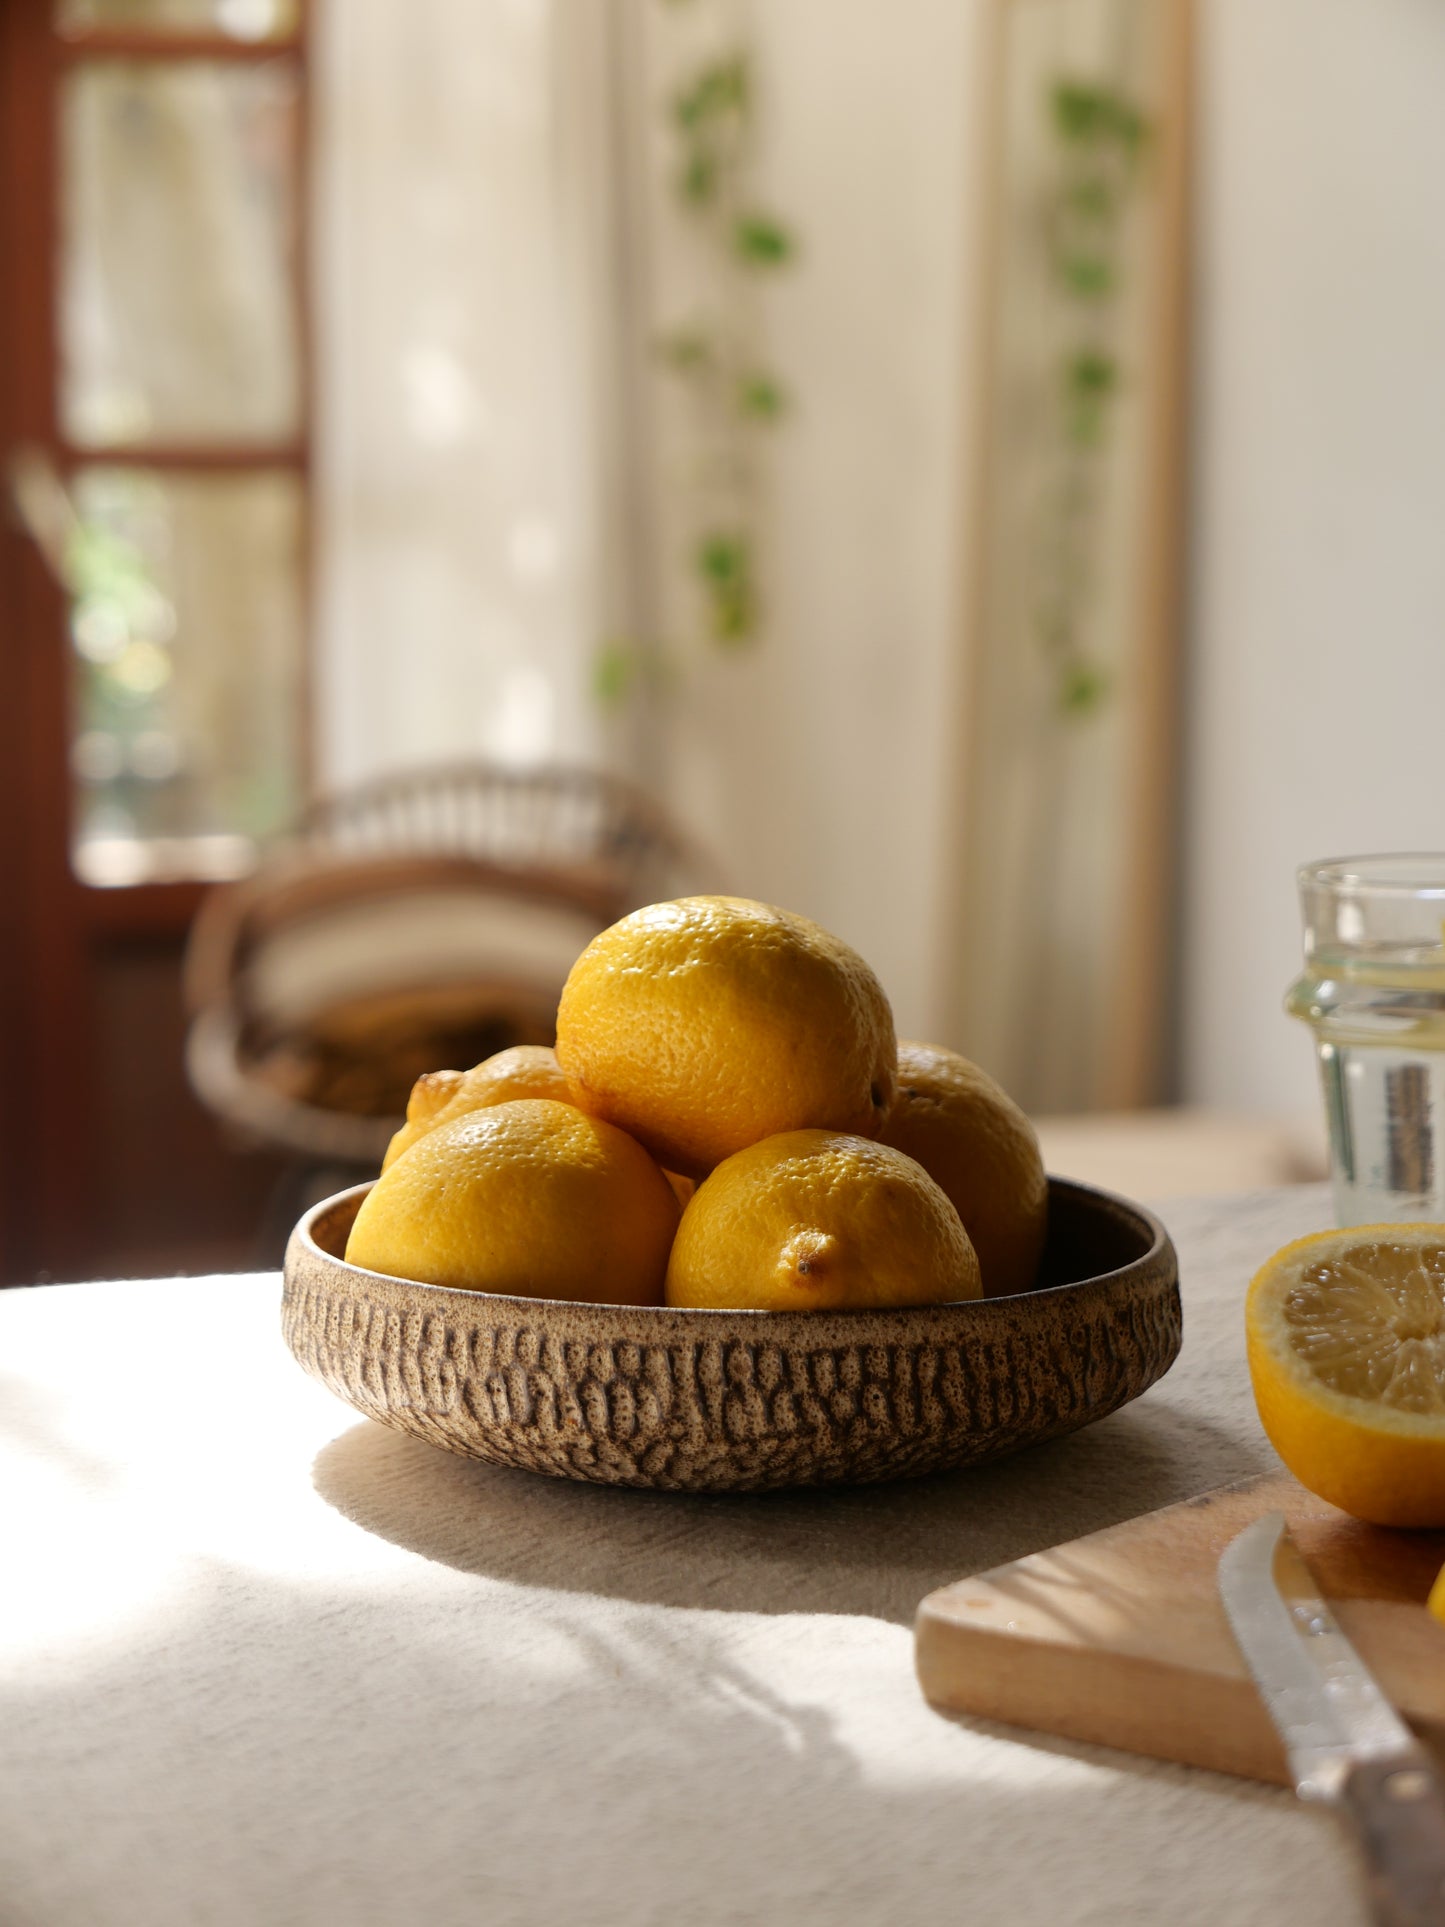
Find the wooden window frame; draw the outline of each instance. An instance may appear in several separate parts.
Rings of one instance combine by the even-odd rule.
[[[49,0],[0,0],[12,72],[35,78],[17,90],[28,97],[3,157],[8,179],[40,185],[22,245],[10,259],[45,265],[45,287],[21,286],[22,326],[19,371],[30,405],[5,440],[40,448],[66,480],[86,467],[141,469],[158,475],[285,474],[297,479],[302,503],[299,592],[302,610],[300,778],[304,790],[312,776],[313,484],[313,333],[310,285],[311,75],[315,0],[296,0],[296,26],[267,39],[240,39],[218,31],[104,27],[65,32],[51,22]],[[263,65],[280,61],[289,64],[296,78],[296,122],[290,205],[291,299],[298,364],[298,405],[295,433],[279,439],[209,438],[100,444],[70,440],[60,428],[60,352],[57,297],[61,239],[59,112],[62,81],[79,67],[103,63]],[[81,924],[107,933],[183,933],[210,883],[205,878],[147,879],[133,884],[93,885],[71,871],[73,793],[68,774],[70,678],[73,672],[57,637],[52,668],[62,687],[48,693],[47,717],[62,716],[65,745],[59,800],[67,869]],[[55,807],[55,785],[46,784],[47,816]],[[57,825],[46,839],[52,849]]]

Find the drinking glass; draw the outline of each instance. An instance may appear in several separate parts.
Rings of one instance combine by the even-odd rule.
[[[1314,1030],[1329,1136],[1336,1217],[1340,1226],[1404,1220],[1445,1221],[1445,955],[1445,854],[1364,856],[1307,864],[1298,871],[1304,940],[1304,969],[1287,994],[1286,1009]]]

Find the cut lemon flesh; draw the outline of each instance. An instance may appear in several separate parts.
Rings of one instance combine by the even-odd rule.
[[[1246,1311],[1248,1354],[1255,1396],[1264,1428],[1286,1465],[1307,1488],[1361,1518],[1402,1526],[1445,1526],[1445,1225],[1397,1224],[1324,1232],[1285,1247],[1263,1266],[1250,1287]]]
[[[1283,1295],[1282,1312],[1292,1350],[1321,1383],[1337,1392],[1396,1410],[1445,1417],[1445,1231],[1439,1243],[1402,1244],[1392,1239],[1354,1245],[1308,1265]]]

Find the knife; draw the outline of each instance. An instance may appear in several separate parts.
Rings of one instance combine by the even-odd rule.
[[[1367,1859],[1373,1915],[1378,1927],[1441,1927],[1445,1920],[1445,1783],[1336,1622],[1278,1512],[1257,1519],[1225,1549],[1219,1564],[1219,1590],[1232,1630],[1284,1746],[1298,1797],[1333,1805],[1354,1823]]]

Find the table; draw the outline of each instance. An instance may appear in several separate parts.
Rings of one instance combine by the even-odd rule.
[[[1316,1187],[1160,1207],[1180,1249],[1187,1333],[1181,1362],[1145,1399],[1084,1433],[992,1467],[889,1488],[701,1499],[594,1489],[471,1464],[363,1421],[302,1374],[280,1344],[275,1275],[60,1286],[0,1293],[0,1912],[7,1927],[192,1926],[587,1923],[587,1927],[698,1927],[745,1922],[892,1927],[947,1921],[1257,1927],[1364,1922],[1353,1855],[1328,1818],[1271,1789],[936,1714],[921,1700],[911,1671],[911,1614],[933,1586],[1274,1464],[1247,1391],[1240,1306],[1249,1273],[1280,1242],[1330,1221],[1326,1191]]]

